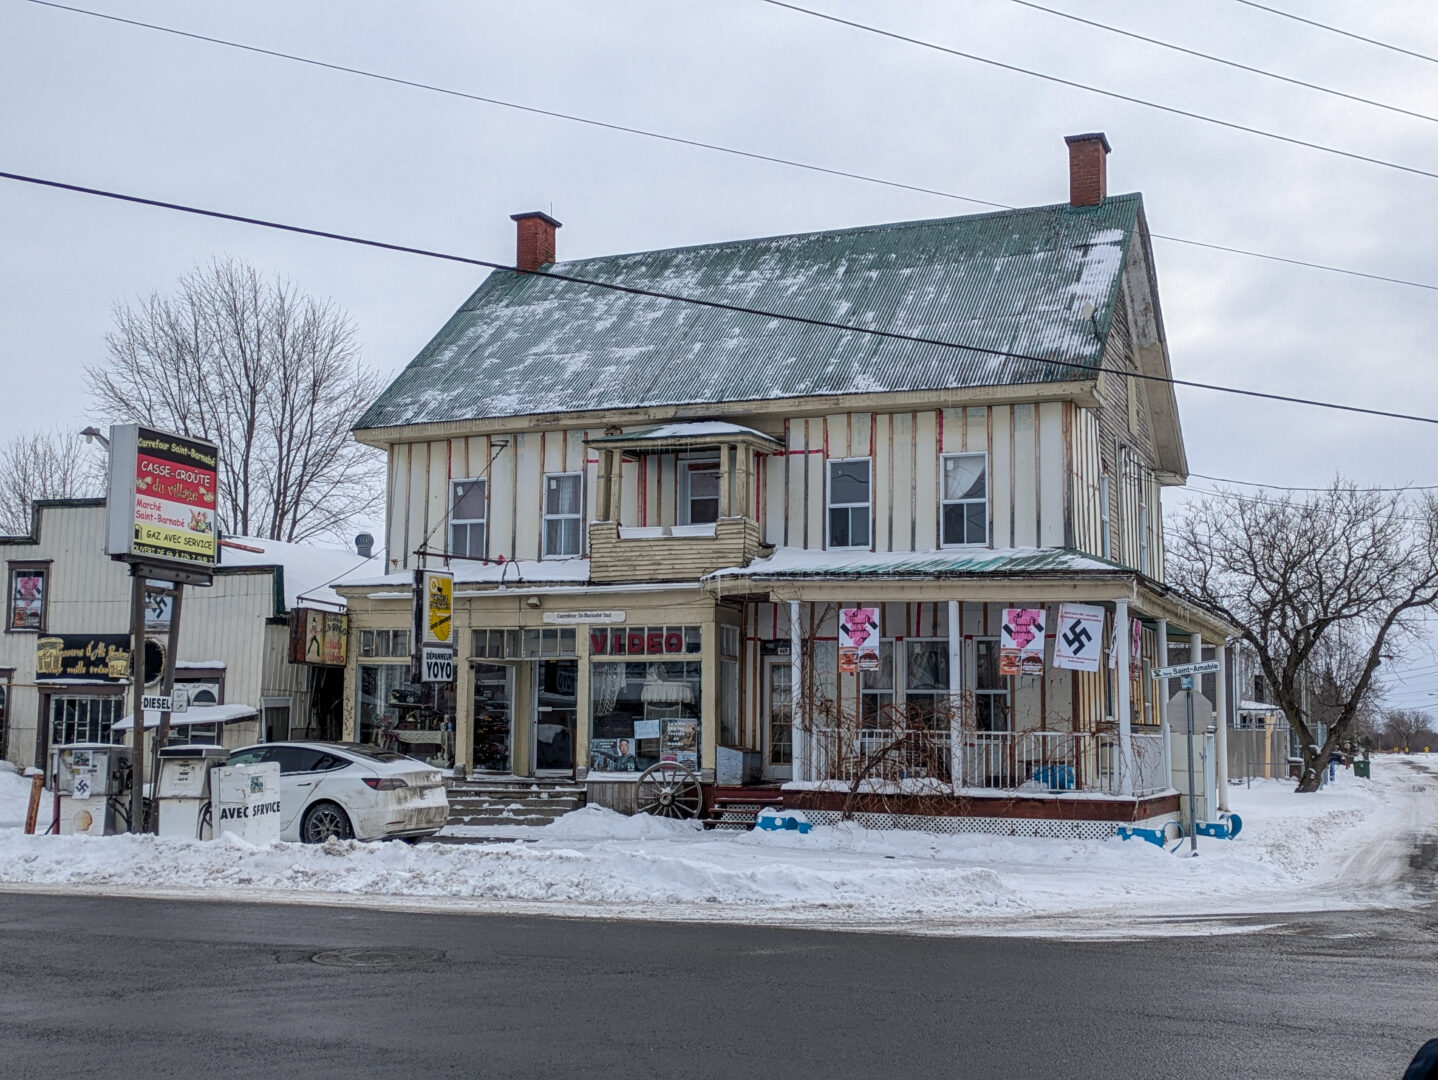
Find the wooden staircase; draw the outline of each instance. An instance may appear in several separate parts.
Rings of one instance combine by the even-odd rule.
[[[705,829],[750,830],[754,828],[758,814],[764,809],[770,807],[783,807],[782,791],[777,787],[746,786],[742,787],[716,786],[712,791],[707,814],[703,821]]]

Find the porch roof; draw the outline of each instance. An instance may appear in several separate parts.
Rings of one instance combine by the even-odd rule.
[[[723,421],[674,422],[673,423],[588,439],[585,444],[623,449],[633,448],[653,452],[668,448],[689,448],[727,443],[743,443],[758,446],[765,450],[781,444],[780,440],[751,428]]]
[[[1070,548],[952,548],[912,552],[906,551],[885,552],[805,549],[780,546],[768,557],[756,559],[747,566],[724,568],[707,575],[707,579],[734,577],[762,580],[802,578],[897,577],[945,577],[955,575],[1029,575],[1039,573],[1133,573],[1121,564]]]

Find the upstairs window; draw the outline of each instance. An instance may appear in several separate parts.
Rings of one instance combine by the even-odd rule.
[[[43,632],[46,628],[48,585],[48,566],[37,564],[11,563],[9,577],[10,596],[7,629],[17,631],[30,631]]]
[[[941,545],[986,545],[988,518],[987,457],[984,453],[943,454],[941,486]]]
[[[485,558],[487,534],[487,482],[481,478],[452,481],[451,491],[450,538],[449,553],[476,558]]]
[[[858,459],[832,460],[828,462],[828,546],[832,548],[866,548],[870,546],[871,522],[871,463],[868,458]]]
[[[681,502],[686,518],[681,524],[712,524],[717,522],[719,514],[720,464],[718,459],[698,461],[681,461]]]
[[[544,558],[578,557],[582,550],[583,505],[581,473],[545,474],[544,531]]]

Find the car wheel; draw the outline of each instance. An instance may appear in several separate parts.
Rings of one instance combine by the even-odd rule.
[[[333,802],[320,802],[309,809],[304,816],[301,831],[302,842],[314,844],[322,843],[333,837],[344,840],[353,838],[353,829],[349,819],[343,809]]]

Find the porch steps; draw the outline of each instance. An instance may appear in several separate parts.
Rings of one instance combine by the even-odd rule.
[[[523,779],[452,780],[448,784],[450,811],[447,826],[545,826],[563,815],[584,805],[586,798],[585,788],[567,780],[559,782]]]
[[[750,788],[716,787],[713,792],[709,812],[703,823],[705,829],[752,830],[761,811],[768,807],[782,806],[782,793],[776,788]]]

